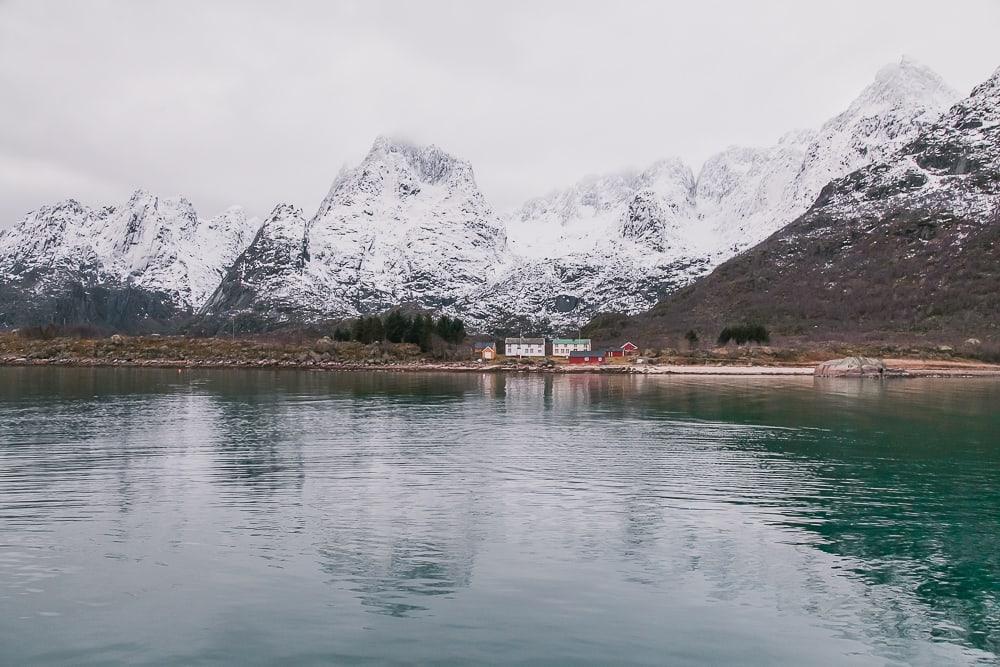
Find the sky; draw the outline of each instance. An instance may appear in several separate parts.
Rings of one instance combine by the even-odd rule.
[[[837,3],[793,2],[542,1],[296,2],[34,0],[0,0],[0,229],[39,206],[71,197],[95,206],[123,201],[139,186],[162,196],[185,196],[207,218],[236,203],[263,217],[280,201],[314,212],[341,167],[360,161],[379,134],[437,146],[472,163],[480,188],[500,212],[590,175],[642,166],[675,155],[697,168],[708,156],[731,145],[770,145],[788,130],[817,126],[846,107],[882,67],[905,54],[930,67],[963,94],[1000,67],[1000,0],[846,0]]]

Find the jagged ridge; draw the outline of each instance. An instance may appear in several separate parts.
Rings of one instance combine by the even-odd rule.
[[[257,224],[236,206],[209,220],[201,220],[188,200],[160,198],[138,189],[125,204],[94,209],[71,199],[33,211],[0,237],[0,275],[5,289],[30,301],[30,318],[11,306],[0,315],[7,325],[56,317],[73,321],[79,312],[92,313],[80,319],[118,326],[129,325],[131,307],[136,318],[167,318],[202,307],[228,267],[249,242]],[[83,302],[99,294],[128,294],[133,295],[98,310]],[[148,302],[158,305],[132,308],[131,304]],[[95,313],[109,311],[110,320]],[[80,303],[73,305],[74,293]]]
[[[669,297],[650,312],[625,323],[625,329],[677,336],[690,327],[711,334],[724,324],[748,320],[764,321],[780,334],[837,337],[943,336],[960,341],[969,336],[984,340],[1000,338],[1000,302],[998,262],[1000,258],[1000,70],[915,138],[887,158],[827,184],[810,210],[754,249],[727,262],[703,280]]]

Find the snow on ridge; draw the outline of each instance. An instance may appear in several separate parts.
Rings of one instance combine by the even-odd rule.
[[[846,110],[824,123],[810,146],[797,179],[794,205],[798,210],[808,207],[827,183],[856,169],[888,156],[942,115],[961,95],[946,84],[936,73],[907,56],[900,61],[883,67],[872,83],[868,85]]]
[[[67,280],[78,280],[85,283],[131,285],[167,293],[180,308],[198,308],[213,291],[227,268],[250,242],[258,220],[247,217],[242,208],[232,207],[215,217],[205,220],[199,219],[192,204],[184,198],[162,198],[140,188],[135,190],[126,202],[94,208],[72,199],[39,208],[26,216],[6,234],[0,247],[0,270],[13,281],[31,281],[35,289],[43,292],[51,285]]]
[[[476,186],[470,163],[458,159],[434,146],[420,146],[380,137],[360,164],[341,171],[315,215],[301,226],[301,252],[295,255],[296,271],[284,271],[277,264],[288,261],[284,250],[276,254],[271,222],[265,222],[264,229],[242,256],[239,278],[270,310],[263,316],[275,322],[289,318],[287,305],[299,304],[300,310],[317,317],[343,317],[382,311],[401,304],[413,304],[459,315],[458,303],[467,301],[497,275],[506,259],[506,227]],[[242,307],[243,290],[224,283],[210,304],[209,314]]]
[[[584,178],[574,186],[529,201],[508,218],[512,250],[525,260],[577,266],[589,260],[594,273],[606,276],[603,281],[593,279],[583,292],[573,278],[579,269],[566,270],[570,279],[549,282],[548,289],[586,304],[576,313],[560,313],[551,299],[542,311],[557,323],[584,320],[595,312],[622,303],[617,294],[625,289],[641,293],[624,311],[633,312],[651,307],[658,298],[654,283],[676,286],[690,280],[745,249],[759,243],[806,211],[826,183],[895,152],[943,114],[959,97],[938,75],[907,56],[881,70],[845,111],[830,119],[818,130],[789,131],[772,147],[730,147],[706,159],[696,177],[689,180],[678,175],[684,168],[673,170],[673,177],[639,183],[638,171]],[[539,299],[514,309],[537,313]],[[631,276],[634,282],[623,281],[621,276]]]

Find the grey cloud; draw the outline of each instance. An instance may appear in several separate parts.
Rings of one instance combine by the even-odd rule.
[[[544,2],[72,2],[0,2],[0,227],[41,204],[71,196],[96,204],[126,197],[134,187],[190,198],[205,216],[238,202],[260,216],[281,200],[315,208],[342,164],[361,158],[377,134],[403,135],[420,142],[434,143],[473,162],[481,186],[500,210],[591,173],[615,170],[675,154],[694,164],[730,144],[767,144],[791,128],[814,126],[845,106],[882,65],[907,53],[935,69],[957,88],[966,90],[1000,64],[1000,4],[990,0],[942,4],[925,0],[839,3],[834,11],[826,4],[778,2]]]

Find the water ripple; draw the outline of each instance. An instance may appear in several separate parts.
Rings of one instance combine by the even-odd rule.
[[[1000,648],[1000,465],[998,383],[853,383],[794,379],[294,373],[230,371],[187,373],[148,370],[0,369],[0,633],[20,639],[0,646],[1,662],[200,661],[223,655],[229,661],[368,659],[384,662],[440,659],[445,646],[458,661],[627,661],[756,662],[992,662]],[[169,634],[148,619],[174,618]]]

